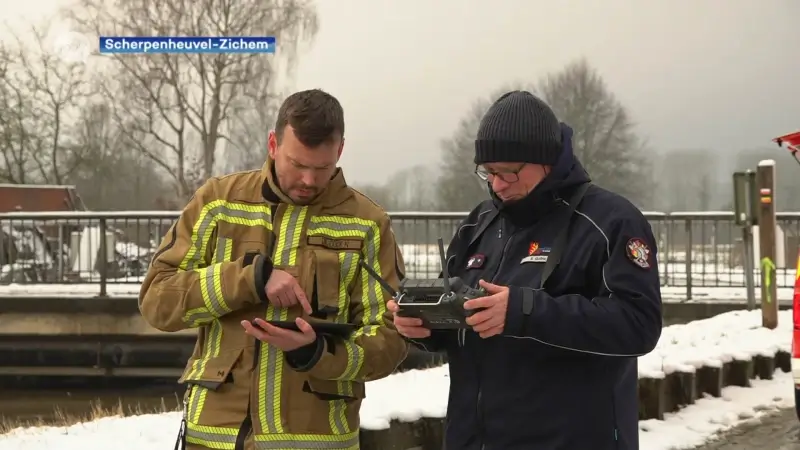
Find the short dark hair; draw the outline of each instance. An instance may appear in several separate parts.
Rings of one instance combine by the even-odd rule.
[[[344,136],[344,116],[342,106],[335,97],[319,89],[313,89],[294,93],[285,99],[278,112],[275,127],[276,138],[279,144],[282,139],[285,126],[290,125],[293,129],[295,135],[303,145],[313,148],[322,144]]]

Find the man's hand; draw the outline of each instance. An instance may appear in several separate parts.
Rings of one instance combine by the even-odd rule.
[[[429,337],[431,333],[431,331],[423,326],[422,320],[417,318],[403,317],[397,315],[399,308],[395,300],[389,300],[387,303],[387,309],[393,313],[395,327],[400,334],[411,339],[421,339]]]
[[[271,325],[262,319],[258,318],[255,321],[257,326],[254,326],[250,321],[244,320],[240,322],[246,333],[265,343],[272,345],[285,352],[288,352],[310,344],[316,341],[317,336],[310,324],[301,318],[294,319],[300,331],[295,331],[281,328]]]
[[[287,272],[274,268],[265,287],[265,292],[268,299],[275,307],[288,308],[299,303],[307,314],[311,313],[312,309],[305,295],[296,278]]]
[[[484,297],[470,300],[464,303],[464,309],[469,310],[484,308],[486,309],[475,313],[466,319],[467,324],[471,326],[475,332],[479,334],[481,338],[487,338],[502,333],[504,329],[508,304],[509,288],[492,284],[483,280],[479,280],[480,286],[484,288],[489,295]]]

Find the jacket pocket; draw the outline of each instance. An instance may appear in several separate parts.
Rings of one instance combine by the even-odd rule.
[[[361,382],[345,380],[340,381],[334,380],[324,380],[312,377],[309,377],[306,381],[304,388],[305,391],[312,393],[322,400],[330,401],[337,400],[360,400],[365,398],[365,385]]]
[[[214,356],[209,356],[205,355],[199,358],[193,358],[189,360],[183,373],[178,382],[182,384],[199,386],[210,390],[215,391],[222,385],[227,382],[232,382],[231,373],[233,369],[239,361],[243,352],[242,348],[237,350],[225,352]]]
[[[349,322],[350,297],[359,271],[360,252],[351,250],[335,250],[323,247],[312,247],[311,256],[313,266],[312,306],[316,306],[312,316],[319,319],[342,323]]]

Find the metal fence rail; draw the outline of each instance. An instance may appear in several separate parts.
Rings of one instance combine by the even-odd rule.
[[[134,285],[140,283],[156,247],[180,213],[175,211],[125,212],[0,213],[0,284],[99,284],[99,292],[105,295],[107,285],[120,283]],[[685,287],[689,299],[693,287],[744,287],[742,232],[733,222],[733,212],[684,212],[670,213],[646,212],[647,217],[658,240],[661,281],[663,286]],[[436,240],[442,236],[448,242],[467,213],[391,212],[395,234],[402,247],[409,277],[435,277],[440,271]],[[778,213],[779,232],[778,236],[777,281],[779,287],[792,287],[794,282],[794,265],[800,245],[800,212]],[[757,287],[761,276],[756,271]]]

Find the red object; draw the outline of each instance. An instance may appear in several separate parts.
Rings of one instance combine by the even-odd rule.
[[[777,137],[772,140],[781,147],[786,143],[787,148],[790,152],[794,153],[800,150],[800,131],[797,132]]]
[[[793,331],[792,354],[792,358],[800,358],[800,250],[799,248],[797,261],[793,297]]]
[[[0,212],[22,212],[65,211],[86,210],[74,186],[41,185],[28,185],[0,184]]]

